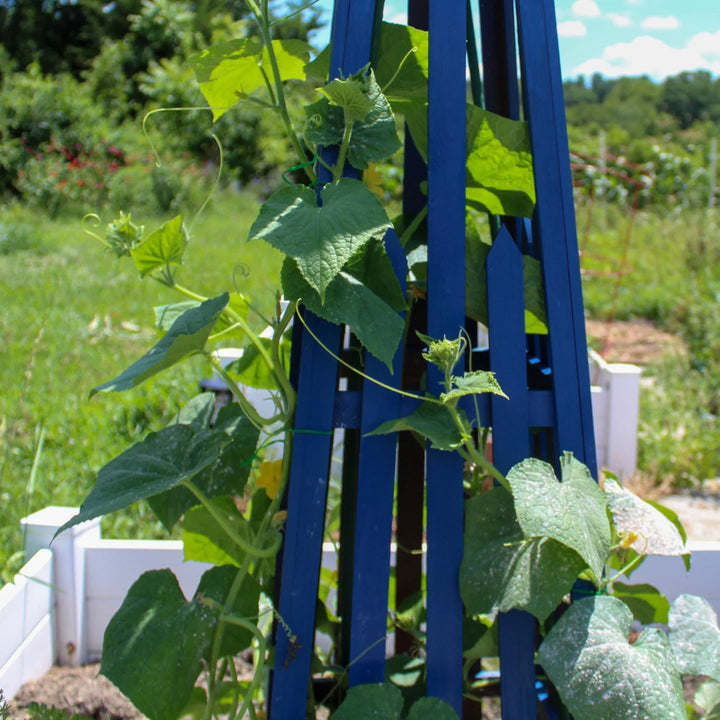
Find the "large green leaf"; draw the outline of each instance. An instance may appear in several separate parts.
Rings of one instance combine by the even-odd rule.
[[[467,116],[467,183],[466,196],[468,203],[477,208],[498,215],[532,217],[535,203],[535,191],[529,133],[527,123],[507,119],[469,104]]]
[[[701,597],[682,593],[672,604],[669,613],[669,627],[671,644],[679,668],[683,674],[694,675],[706,675],[720,682],[720,632],[716,613],[708,601]]]
[[[528,126],[525,122],[511,120],[467,104],[467,148],[466,201],[469,206],[492,214],[531,217],[533,213],[535,201],[534,180]],[[427,106],[416,102],[400,101],[393,104],[395,110],[403,114],[410,130],[414,142],[423,158],[427,161],[427,145],[428,129]]]
[[[607,517],[607,504],[605,496],[592,478],[586,467],[567,452],[561,460],[562,482],[558,482],[551,464],[532,458],[528,459],[513,467],[507,475],[513,494],[518,521],[526,537],[551,538],[574,550],[581,556],[599,579],[602,575],[605,563],[608,557],[612,541],[610,524]]]
[[[263,205],[249,233],[249,239],[261,238],[294,259],[303,276],[324,303],[327,287],[353,256],[372,239],[381,237],[392,225],[378,198],[360,181],[342,177],[339,181],[326,185],[321,192],[319,206],[316,192],[309,188],[298,185],[283,188],[275,192]]]
[[[449,392],[441,394],[441,399],[444,403],[450,400],[455,400],[467,395],[490,393],[502,396],[507,398],[496,379],[494,373],[480,370],[476,371],[466,372],[462,377],[453,377],[452,380],[454,386]]]
[[[200,430],[190,425],[175,424],[150,435],[115,458],[100,470],[95,485],[81,506],[79,513],[61,527],[56,534],[81,522],[125,508],[138,501],[152,497],[194,478],[217,461],[223,447],[231,441],[230,436],[224,432]]]
[[[454,709],[447,703],[437,698],[429,697],[425,697],[418,700],[413,704],[407,717],[407,720],[458,720],[458,716]]]
[[[655,628],[645,630],[631,646],[628,639],[633,619],[632,612],[619,600],[604,595],[577,601],[571,605],[546,637],[539,650],[538,659],[556,688],[563,702],[577,720],[687,720],[682,687],[668,639],[664,632]]]
[[[116,378],[92,389],[90,396],[100,392],[123,391],[134,387],[151,377],[185,359],[202,351],[219,316],[228,303],[229,295],[225,293],[218,297],[205,301],[196,307],[190,307],[175,320],[169,330],[153,348]]]
[[[259,431],[243,414],[238,404],[232,403],[221,408],[211,433],[225,435],[228,440],[224,442],[214,462],[201,469],[192,479],[193,484],[209,499],[226,495],[241,496],[246,484],[254,457],[259,435]],[[164,492],[156,494],[148,499],[150,507],[169,531],[188,509],[199,504],[197,497],[185,487],[174,486]],[[204,432],[210,432],[209,420]]]
[[[542,621],[558,606],[586,565],[578,554],[566,546],[552,539],[537,537],[525,538],[516,518],[512,497],[504,488],[498,487],[474,497],[466,503],[464,553],[460,569],[460,590],[467,612],[471,614],[487,614],[495,611],[526,610]]]
[[[433,448],[448,451],[456,449],[462,445],[465,440],[454,422],[449,410],[443,405],[436,402],[423,402],[411,415],[385,422],[368,434],[371,435],[388,434],[401,431],[411,431],[430,441]],[[463,417],[463,412],[459,411]]]
[[[199,506],[186,511],[182,526],[184,559],[220,565],[232,564],[239,566],[245,557],[245,553],[228,535],[205,507]],[[216,508],[239,535],[250,543],[250,534],[248,524],[231,498],[217,498],[213,501]]]
[[[637,621],[644,625],[660,623],[667,624],[668,620],[669,603],[666,597],[659,592],[654,586],[647,584],[628,585],[620,582],[613,582],[613,596],[621,600],[629,607]]]
[[[259,88],[266,86],[266,79],[273,76],[268,52],[257,39],[249,39],[233,40],[217,44],[197,55],[191,57],[188,61],[195,73],[200,89],[213,112],[213,121],[221,117],[227,110]],[[282,81],[303,80],[305,76],[305,67],[309,60],[311,47],[301,40],[274,40],[272,43]]]
[[[346,265],[346,269],[338,274],[328,286],[324,304],[318,294],[303,278],[295,262],[286,257],[281,274],[284,296],[289,300],[299,300],[314,313],[334,323],[348,325],[367,349],[389,367],[402,338],[404,327],[403,319],[398,313],[404,306],[404,298],[381,241],[372,241]]]
[[[260,389],[277,390],[277,381],[255,344],[249,344],[244,348],[241,356],[230,364],[227,369],[233,373],[240,384],[253,388]],[[290,346],[290,339],[286,336],[281,343],[281,356],[284,362],[286,372],[289,372]],[[272,338],[259,337],[259,341],[270,356],[272,345]]]
[[[369,163],[383,160],[395,153],[402,146],[397,134],[395,118],[389,103],[380,89],[371,70],[369,75],[363,83],[363,90],[359,90],[361,84],[351,79],[345,80],[335,80],[322,90],[336,100],[337,104],[331,104],[326,96],[304,109],[307,117],[305,132],[306,140],[317,145],[326,146],[339,144],[342,140],[345,126],[345,113],[339,105],[342,100],[356,109],[358,116],[353,125],[352,136],[347,157],[350,164],[357,169],[366,169]],[[339,88],[352,88],[355,92],[348,98],[349,90],[341,95]],[[354,99],[358,93],[360,98]]]
[[[187,602],[175,577],[169,570],[155,570],[145,573],[132,585],[121,607],[111,620],[105,631],[100,672],[108,678],[151,720],[175,720],[190,699],[194,685],[201,671],[203,662],[208,660],[219,611],[200,601],[206,598],[223,605],[238,569],[231,567],[216,567],[204,573],[192,601]],[[257,616],[259,588],[251,576],[247,576],[243,582],[233,613],[241,617]],[[249,646],[252,638],[246,630],[230,626],[222,648],[223,654],[236,654]]]
[[[165,223],[130,251],[132,259],[142,278],[157,269],[161,269],[173,264],[182,264],[183,256],[188,242],[186,233],[183,224],[182,216],[178,216]]]
[[[375,72],[377,81],[390,101],[399,100],[411,100],[423,105],[427,101],[429,54],[428,32],[409,26],[382,22]]]
[[[627,546],[640,555],[668,555],[672,556],[683,555],[688,552],[677,528],[665,515],[633,493],[611,477],[606,477],[604,487],[609,507],[617,532],[623,537],[632,540]]]
[[[155,328],[162,334],[168,331],[176,319],[188,309],[199,306],[201,301],[192,300],[183,302],[154,307],[155,321]],[[216,333],[222,331],[224,340],[232,337],[235,342],[245,333],[236,326],[234,320],[224,313],[218,317],[217,323],[212,332]],[[243,318],[247,318],[249,309],[247,301],[243,295],[237,292],[229,293],[229,300],[227,308]],[[231,325],[233,325],[233,330],[229,332]]]
[[[488,325],[487,293],[487,271],[486,264],[491,245],[482,238],[474,222],[470,221],[466,226],[465,281],[466,315],[486,326]],[[540,261],[527,255],[522,255],[525,310],[525,332],[529,334],[547,334],[545,299]]]
[[[720,720],[720,683],[712,680],[702,684],[694,695],[693,702],[705,711],[701,720]]]
[[[346,697],[333,715],[333,720],[400,720],[403,707],[403,697],[401,691],[389,682],[381,684],[370,684],[360,685],[350,688]]]

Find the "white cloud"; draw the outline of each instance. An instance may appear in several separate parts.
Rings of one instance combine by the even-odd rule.
[[[617,27],[629,27],[633,24],[631,18],[625,15],[614,13],[608,13],[605,17],[612,21],[613,24]]]
[[[668,30],[677,29],[680,24],[678,18],[671,16],[664,17],[656,16],[649,16],[642,21],[641,26],[643,29],[662,30]]]
[[[408,17],[406,12],[399,12],[394,14],[388,18],[385,18],[387,22],[405,25],[408,21]]]
[[[707,49],[715,37],[715,43],[720,37],[720,31],[714,35],[707,33],[701,33],[690,39],[684,48],[673,47],[656,38],[645,35],[637,37],[632,42],[615,44],[605,48],[601,58],[594,58],[583,63],[573,69],[571,75],[591,75],[596,72],[608,77],[647,75],[657,80],[683,72],[703,69],[715,74],[720,74],[720,53],[716,45],[712,45],[712,50]]]
[[[558,35],[561,37],[584,37],[587,33],[587,29],[583,22],[575,20],[573,21],[568,21],[562,22],[557,25]]]
[[[701,55],[712,57],[720,57],[720,29],[714,33],[706,32],[702,32],[690,38],[687,44],[688,49]]]
[[[600,9],[594,0],[576,0],[571,7],[572,14],[576,17],[584,17],[591,18],[600,17],[601,13]]]

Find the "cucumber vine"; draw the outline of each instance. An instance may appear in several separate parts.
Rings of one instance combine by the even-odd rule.
[[[402,116],[422,157],[427,155],[427,33],[401,25],[383,24],[379,55],[372,65],[322,85],[298,129],[288,113],[288,92],[307,77],[329,76],[327,52],[310,61],[311,48],[298,40],[274,40],[268,0],[246,0],[260,32],[260,41],[244,39],[212,47],[190,61],[214,119],[249,101],[279,115],[306,181],[282,186],[266,200],[250,230],[249,240],[263,240],[285,253],[277,312],[268,320],[238,290],[207,298],[177,282],[177,270],[193,237],[179,215],[149,233],[123,212],[101,235],[87,224],[88,231],[116,254],[130,259],[141,277],[150,277],[183,299],[157,310],[158,343],[117,377],[94,388],[92,394],[129,390],[186,358],[202,355],[232,390],[233,402],[217,411],[211,393],[191,399],[171,425],[152,434],[104,466],[77,516],[62,529],[146,499],[168,530],[181,521],[186,558],[213,563],[188,602],[170,571],[149,571],[136,582],[106,631],[101,670],[152,720],[172,720],[186,714],[199,718],[258,718],[264,705],[263,670],[271,652],[266,637],[268,611],[294,644],[293,631],[272,607],[274,564],[285,514],[281,509],[292,459],[296,395],[289,374],[289,329],[292,321],[304,322],[299,304],[332,323],[349,326],[364,348],[389,367],[407,329],[401,313],[412,311],[413,298],[424,293],[423,209],[413,217],[391,219],[379,198],[356,176],[401,149],[396,114]],[[627,638],[633,615],[645,623],[667,621],[668,610],[655,593],[619,582],[649,553],[686,554],[677,524],[608,477],[601,487],[572,455],[562,456],[560,483],[550,465],[530,458],[503,475],[488,459],[476,399],[478,394],[505,395],[492,374],[481,370],[458,373],[467,353],[467,338],[461,333],[456,339],[422,337],[426,360],[442,371],[442,393],[417,395],[417,410],[374,429],[375,434],[409,430],[434,447],[461,454],[467,471],[466,550],[458,582],[477,641],[465,660],[466,669],[496,651],[494,618],[502,611],[522,608],[536,616],[543,638],[537,659],[577,720],[641,717],[670,720],[686,717],[676,659],[688,655],[658,630],[645,631],[631,647]],[[492,242],[481,237],[474,220],[478,212],[529,217],[533,212],[534,188],[527,127],[468,104],[468,256],[483,261]],[[336,712],[337,718],[401,717],[404,701],[400,687],[389,685],[354,687]],[[394,228],[407,254],[412,283],[406,298],[386,253],[383,237]],[[543,293],[529,257],[527,317],[532,333],[546,332],[543,306],[532,299]],[[410,708],[407,718],[453,718],[455,712],[440,701],[424,697]],[[486,290],[477,276],[465,310],[474,321],[486,321]],[[256,673],[249,683],[237,679],[233,657],[252,647]],[[220,343],[244,343],[241,359],[225,366],[215,352]],[[249,386],[271,391],[272,412],[262,414],[245,391]],[[590,582],[590,594],[557,613],[577,589],[578,577]],[[683,626],[683,608],[674,606],[676,625]],[[466,693],[472,698],[475,679],[466,676]],[[265,333],[254,332],[255,320],[269,327]],[[581,680],[590,674],[597,678],[590,689]],[[632,694],[615,691],[625,682],[633,688]]]

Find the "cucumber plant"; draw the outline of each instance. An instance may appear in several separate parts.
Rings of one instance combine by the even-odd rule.
[[[181,301],[155,309],[160,341],[117,377],[94,388],[92,394],[126,391],[187,358],[202,355],[231,388],[233,401],[216,412],[214,397],[207,393],[191,398],[171,425],[154,432],[107,464],[75,517],[62,529],[145,500],[168,530],[181,523],[186,558],[212,563],[188,601],[170,570],[150,571],[138,579],[106,630],[101,669],[151,720],[171,720],[187,714],[202,719],[259,717],[264,700],[264,670],[272,651],[265,637],[273,621],[292,639],[293,631],[272,606],[274,570],[285,515],[281,508],[293,451],[295,392],[289,376],[289,327],[301,305],[330,322],[349,326],[365,350],[389,366],[407,330],[400,311],[412,311],[413,297],[425,292],[424,210],[412,217],[391,218],[385,205],[358,176],[401,149],[396,116],[402,116],[422,157],[427,157],[427,34],[410,27],[383,23],[377,60],[352,75],[328,80],[328,52],[311,59],[311,48],[298,40],[276,40],[267,0],[246,0],[260,36],[222,43],[190,60],[214,119],[249,102],[279,114],[304,181],[287,183],[263,202],[247,240],[268,242],[285,255],[275,316],[265,318],[237,288],[208,298],[179,283],[179,268],[193,239],[181,215],[148,232],[123,213],[96,238],[133,264],[140,277],[152,278],[181,296]],[[423,338],[426,360],[442,371],[443,393],[424,396],[416,412],[381,425],[376,434],[409,429],[442,450],[460,453],[467,465],[466,552],[460,575],[460,590],[477,638],[467,654],[466,668],[492,650],[492,618],[502,611],[521,609],[534,614],[544,637],[536,658],[576,719],[641,718],[673,720],[686,717],[680,672],[700,672],[713,678],[701,691],[708,718],[717,716],[720,677],[716,623],[701,600],[685,598],[670,609],[653,588],[620,582],[650,553],[685,555],[684,543],[675,521],[608,478],[601,487],[572,455],[562,456],[560,483],[549,464],[530,458],[503,475],[486,460],[480,417],[470,418],[458,400],[480,393],[504,394],[491,372],[455,372],[465,354],[466,338]],[[531,216],[535,200],[527,126],[467,105],[467,249],[473,268],[482,268],[491,242],[477,229],[476,214]],[[437,699],[422,698],[410,706],[397,684],[352,687],[334,715],[340,720],[366,717],[453,718],[455,711]],[[530,333],[546,332],[536,261],[526,257],[526,324]],[[408,256],[412,292],[403,295],[382,239],[393,228]],[[469,272],[466,315],[482,323],[487,315],[483,271]],[[309,79],[319,86],[316,99],[305,106],[302,127],[294,125],[287,103],[294,86]],[[628,639],[633,617],[647,623],[670,621],[671,636],[656,628],[644,631],[632,645]],[[252,680],[238,678],[233,657],[251,649],[255,664]],[[226,344],[243,345],[242,358],[228,366],[215,351]],[[257,407],[243,391],[248,387],[267,389],[272,402]],[[711,640],[694,653],[693,629],[714,627]],[[568,604],[580,578],[588,594]],[[255,332],[259,320],[269,331]]]

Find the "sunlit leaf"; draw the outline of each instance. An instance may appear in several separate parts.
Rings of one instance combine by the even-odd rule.
[[[116,378],[92,389],[91,396],[99,392],[123,391],[134,387],[151,377],[185,359],[202,351],[222,310],[227,306],[229,295],[225,293],[219,297],[205,301],[196,307],[191,307],[177,317],[168,331],[153,348]]]
[[[182,264],[183,257],[187,244],[187,235],[183,226],[182,216],[177,216],[157,229],[139,244],[131,249],[130,254],[137,269],[143,277],[156,270],[175,264]]]
[[[268,52],[257,39],[250,38],[219,43],[197,55],[191,57],[188,61],[195,73],[200,89],[213,112],[213,121],[217,120],[235,104],[260,88],[265,86],[268,79],[272,82],[272,69]],[[311,46],[299,40],[273,40],[273,47],[282,81],[305,79],[305,67],[309,61]]]
[[[319,295],[323,304],[328,286],[354,254],[373,238],[382,237],[392,224],[379,201],[362,182],[346,177],[323,187],[320,206],[315,191],[303,186],[295,185],[278,190],[264,203],[249,233],[249,239],[261,238],[294,259],[304,278]]]
[[[582,558],[574,551],[557,541],[542,537],[526,538],[516,519],[512,496],[501,486],[469,499],[466,504],[464,554],[460,569],[460,590],[467,612],[471,614],[488,614],[495,611],[526,610],[542,621],[558,606],[586,565]]]
[[[669,633],[674,655],[679,668],[685,675],[705,675],[720,682],[720,633],[717,615],[710,603],[702,597],[682,593],[672,604],[669,613]]]
[[[112,618],[105,631],[100,672],[113,682],[149,720],[175,720],[191,698],[194,685],[203,667],[203,662],[208,662],[219,611],[201,600],[206,599],[220,606],[224,605],[237,572],[236,567],[214,567],[203,575],[192,600],[186,600],[174,575],[168,570],[153,570],[142,575],[131,587],[119,610]],[[252,576],[245,576],[232,613],[242,617],[254,617],[258,611],[259,588]],[[252,638],[249,631],[231,626],[226,632],[221,655],[236,654],[249,646]]]
[[[557,689],[563,702],[573,716],[583,720],[687,720],[682,687],[668,639],[664,632],[656,628],[646,629],[631,646],[629,639],[633,615],[623,602],[607,595],[575,601],[552,628],[539,649],[538,660]]]
[[[637,538],[628,546],[635,552],[642,555],[668,555],[673,556],[682,555],[688,552],[679,531],[672,522],[654,507],[623,486],[612,477],[606,477],[604,487],[607,496],[608,504],[616,529],[621,536]]]

